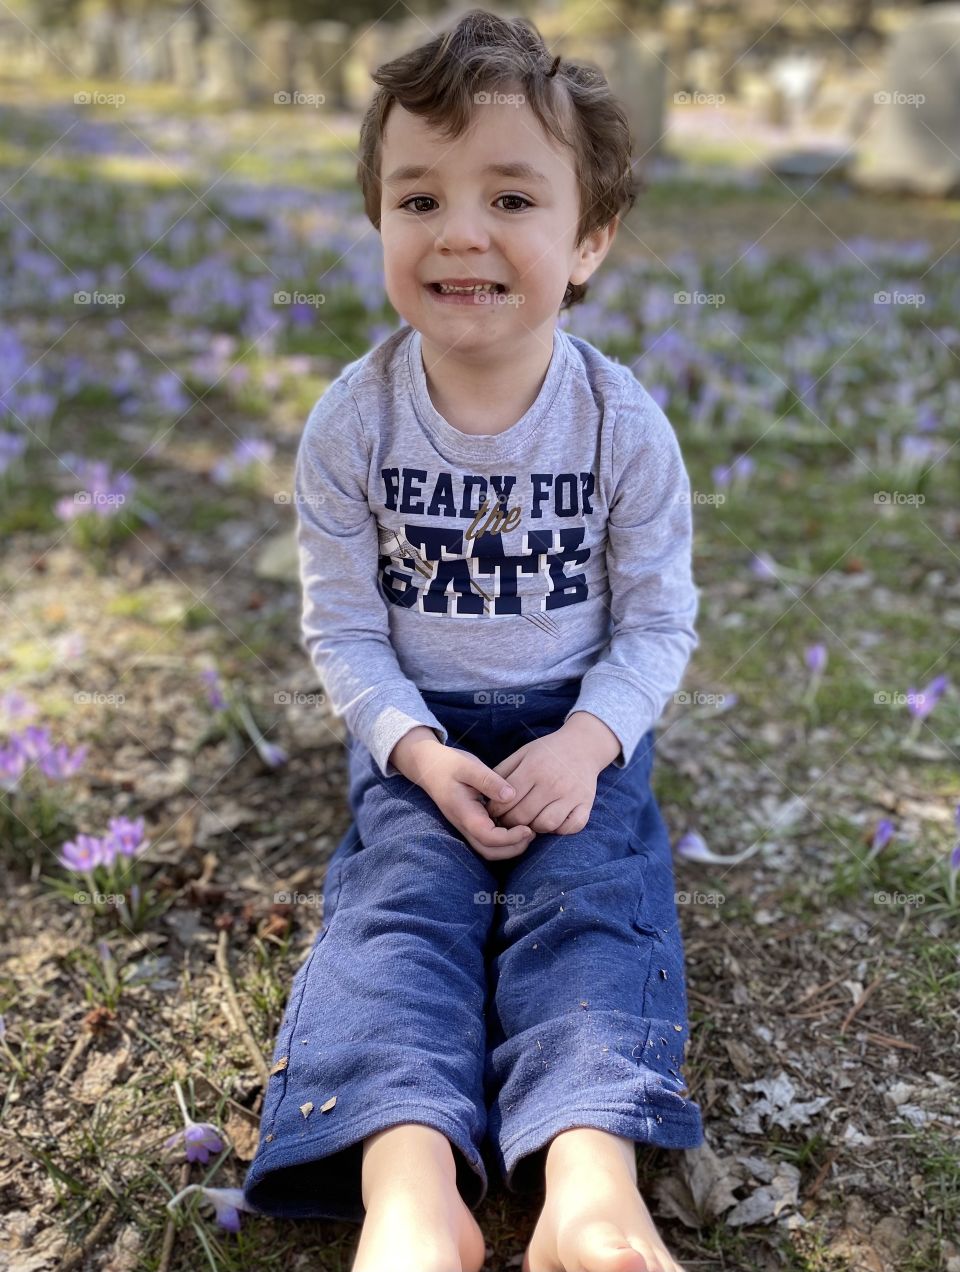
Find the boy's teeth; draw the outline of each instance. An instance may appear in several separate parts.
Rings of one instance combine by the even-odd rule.
[[[479,284],[469,287],[454,286],[441,283],[438,285],[442,293],[446,293],[451,292],[464,294],[477,291],[496,291],[498,284]]]

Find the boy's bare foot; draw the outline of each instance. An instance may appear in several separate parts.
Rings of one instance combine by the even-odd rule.
[[[365,1139],[362,1157],[362,1196],[366,1213],[352,1272],[480,1272],[485,1256],[485,1242],[480,1228],[457,1189],[454,1151],[445,1136],[434,1128],[418,1124],[400,1124]]]
[[[523,1261],[522,1272],[684,1272],[682,1266],[670,1256],[636,1187],[636,1161],[633,1141],[591,1128],[576,1128],[560,1133],[549,1145],[546,1158],[546,1198]]]

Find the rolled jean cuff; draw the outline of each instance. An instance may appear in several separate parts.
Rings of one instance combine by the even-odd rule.
[[[488,1176],[482,1156],[459,1124],[443,1109],[432,1108],[421,1100],[404,1105],[391,1104],[389,1116],[381,1109],[323,1135],[312,1133],[294,1141],[261,1145],[243,1184],[244,1199],[260,1213],[279,1218],[318,1218],[363,1223],[365,1208],[355,1200],[361,1196],[362,1143],[366,1138],[397,1124],[415,1123],[430,1126],[444,1134],[453,1146],[459,1192],[470,1208],[475,1210],[487,1196]]]
[[[680,1149],[697,1147],[705,1141],[700,1107],[695,1103],[687,1100],[684,1108],[658,1114],[652,1109],[615,1110],[600,1108],[581,1108],[574,1113],[558,1114],[535,1128],[527,1130],[506,1146],[499,1165],[507,1187],[512,1192],[521,1191],[516,1176],[517,1167],[523,1159],[544,1149],[561,1132],[582,1127],[590,1127],[661,1148]]]

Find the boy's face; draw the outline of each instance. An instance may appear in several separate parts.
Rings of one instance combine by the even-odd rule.
[[[541,345],[550,341],[568,282],[584,283],[598,266],[614,238],[616,221],[575,246],[580,201],[572,151],[547,134],[528,105],[491,91],[488,102],[476,104],[471,125],[458,139],[445,139],[419,117],[394,104],[388,116],[381,147],[381,223],[386,289],[394,309],[436,348],[493,359],[516,351],[531,336]],[[506,294],[450,299],[438,296],[432,282],[465,279],[503,284]],[[491,165],[526,164],[543,178],[492,171]],[[410,165],[429,170],[420,175],[397,175]]]

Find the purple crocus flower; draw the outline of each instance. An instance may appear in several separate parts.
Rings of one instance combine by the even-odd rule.
[[[87,753],[87,747],[83,745],[72,752],[64,745],[54,745],[48,729],[42,726],[30,725],[19,734],[12,735],[5,755],[0,752],[0,769],[7,772],[16,771],[16,777],[21,776],[28,763],[35,764],[50,780],[62,780],[75,774],[83,763]],[[14,759],[14,753],[19,753],[19,759]]]
[[[69,521],[91,512],[102,519],[115,516],[132,492],[136,484],[134,479],[127,474],[113,475],[106,461],[77,458],[71,454],[62,458],[64,462],[75,469],[75,475],[81,486],[84,499],[79,501],[75,495],[62,498],[55,505],[56,514],[63,520]]]
[[[930,714],[945,691],[949,683],[948,678],[944,673],[934,678],[921,692],[911,687],[907,691],[907,701],[908,709],[913,716],[918,719],[923,719]]]
[[[14,461],[22,455],[27,445],[26,438],[21,435],[5,432],[0,432],[0,476],[4,473]]]
[[[115,853],[130,857],[134,856],[139,849],[144,846],[144,821],[142,817],[132,821],[122,816],[110,819],[108,837]]]
[[[109,864],[102,840],[90,835],[79,833],[74,840],[66,841],[62,846],[59,861],[64,867],[81,872],[87,872],[102,864]]]
[[[762,552],[753,556],[751,562],[751,572],[757,577],[769,579],[778,579],[778,575],[776,563],[767,553]]]
[[[211,1156],[223,1151],[224,1144],[216,1128],[211,1124],[191,1121],[186,1127],[176,1132],[165,1140],[163,1146],[165,1150],[170,1150],[182,1144],[187,1162],[206,1164]]]
[[[284,749],[278,745],[261,738],[256,744],[257,750],[264,762],[271,767],[278,767],[287,762],[288,756]]]
[[[208,701],[213,710],[218,711],[226,709],[227,703],[222,691],[220,676],[216,669],[203,669],[200,673],[201,679],[205,682],[208,688]]]
[[[237,440],[231,455],[217,462],[210,473],[211,478],[219,484],[226,484],[239,474],[259,463],[267,464],[274,454],[275,448],[273,443],[266,440],[253,437],[246,437]]]
[[[950,858],[950,871],[955,872],[960,871],[960,842],[952,850]]]
[[[37,762],[38,766],[45,776],[52,780],[64,780],[74,775],[82,765],[86,757],[87,747],[82,745],[71,752],[66,745],[61,744],[51,748],[40,756]]]
[[[30,718],[36,714],[37,708],[19,691],[14,689],[0,695],[0,721],[6,719],[11,721]]]
[[[821,673],[827,662],[828,655],[826,646],[822,643],[818,643],[807,647],[805,654],[805,661],[809,670],[815,674]]]
[[[167,1203],[168,1210],[172,1210],[183,1197],[193,1192],[199,1192],[205,1201],[209,1202],[214,1206],[216,1220],[219,1226],[228,1231],[235,1233],[240,1230],[240,1211],[256,1213],[246,1200],[241,1188],[210,1188],[194,1184],[183,1189]]]
[[[894,827],[892,822],[888,819],[881,819],[878,823],[875,830],[870,850],[874,853],[881,851],[892,838],[894,833]]]
[[[15,744],[0,748],[0,788],[10,793],[15,789],[26,768],[27,758]]]

